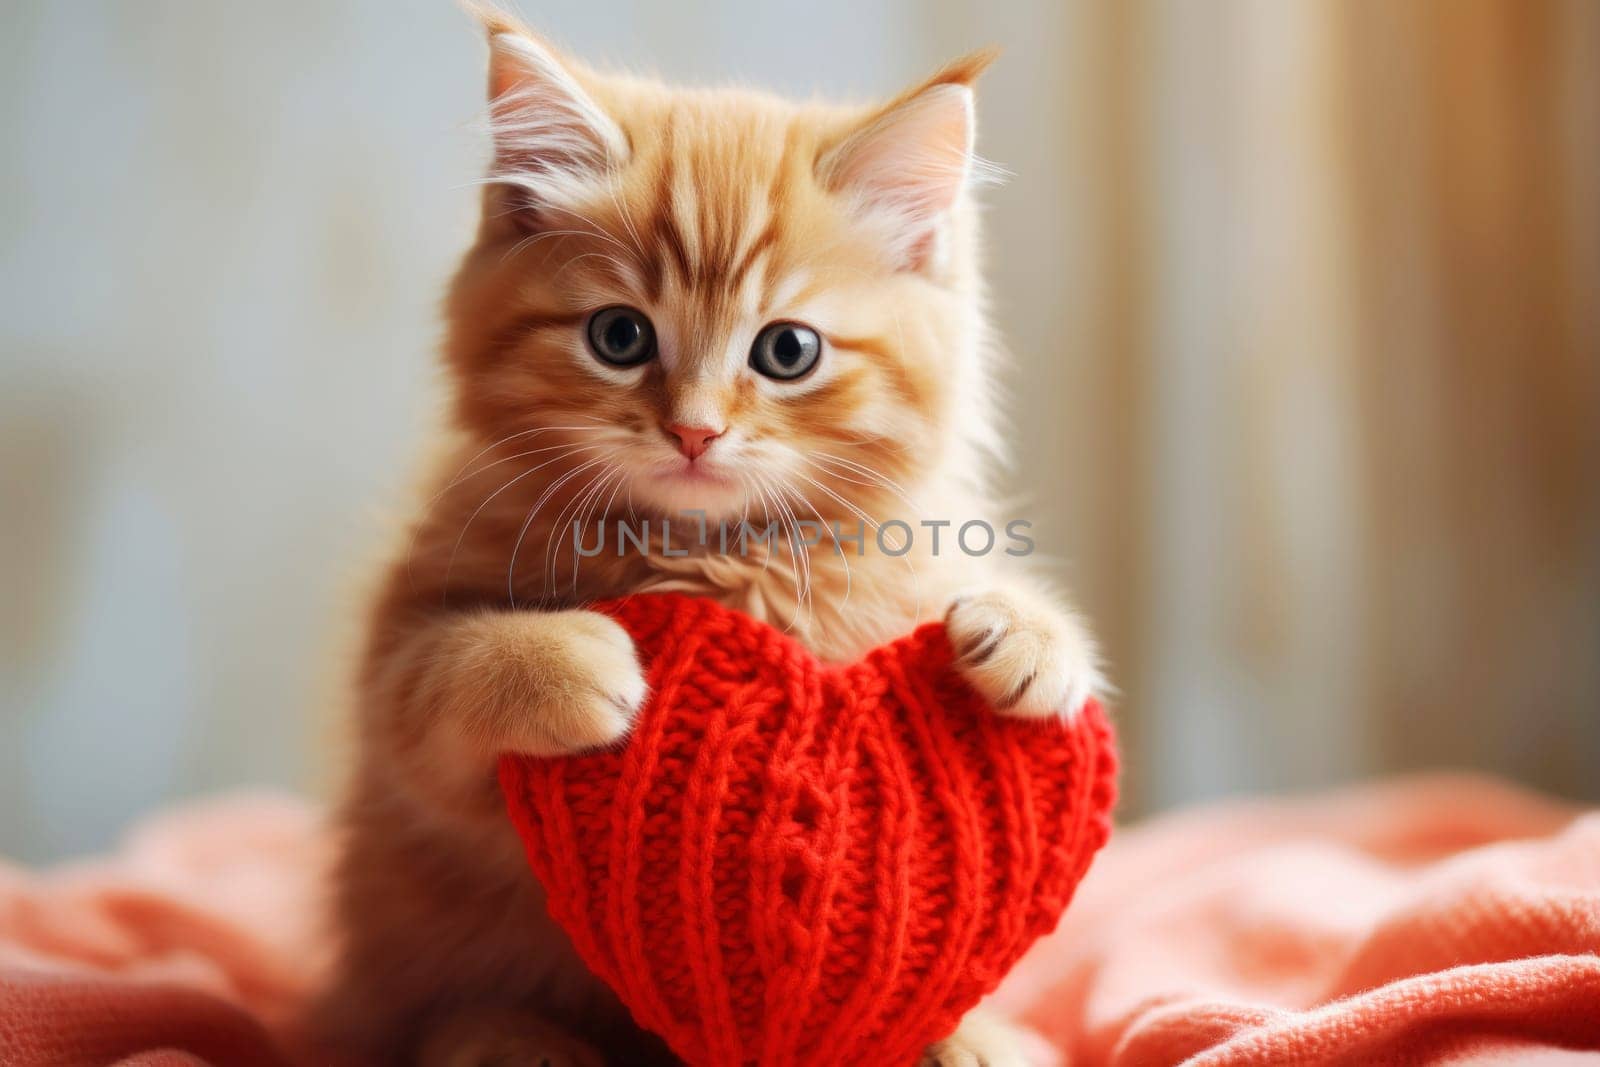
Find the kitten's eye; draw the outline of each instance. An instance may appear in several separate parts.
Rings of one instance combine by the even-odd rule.
[[[655,353],[655,338],[653,328],[648,318],[641,311],[625,306],[615,306],[598,311],[590,318],[587,331],[589,346],[598,359],[607,364],[620,367],[633,367],[648,361]]]
[[[803,376],[815,366],[821,354],[821,339],[815,330],[797,323],[780,322],[767,325],[756,338],[750,354],[750,366],[763,375],[781,381],[793,380]]]

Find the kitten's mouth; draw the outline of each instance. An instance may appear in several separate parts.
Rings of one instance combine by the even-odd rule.
[[[666,477],[672,480],[691,484],[725,486],[734,485],[734,480],[725,472],[712,467],[701,461],[687,459],[666,472]]]
[[[691,461],[686,456],[667,460],[663,457],[636,475],[635,486],[642,502],[670,513],[689,510],[719,515],[731,513],[741,507],[744,499],[742,481],[733,472],[732,465],[725,462],[708,462],[704,456]]]

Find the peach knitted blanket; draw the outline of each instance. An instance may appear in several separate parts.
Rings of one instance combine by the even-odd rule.
[[[1107,1065],[1486,1062],[1545,1062],[1544,1053],[1567,1063],[1565,1050],[1600,1050],[1600,813],[1585,814],[1479,777],[1435,777],[1357,788],[1307,800],[1247,801],[1172,815],[1115,836],[1053,936],[1040,944],[1007,981],[1002,1002],[1052,1041],[1071,1064]]]
[[[1566,1062],[1600,1055],[1600,817],[1481,779],[1431,778],[1358,788],[1315,799],[1244,802],[1172,815],[1120,832],[1086,878],[1058,931],[1037,946],[1001,989],[1001,1004],[1048,1038],[1038,1058],[1088,1065],[1463,1062]],[[312,1061],[291,1027],[296,1004],[319,977],[326,940],[317,930],[317,881],[328,847],[319,819],[304,805],[281,797],[219,800],[164,815],[141,826],[115,856],[40,873],[0,865],[0,1064],[13,1067],[131,1064],[278,1066]]]

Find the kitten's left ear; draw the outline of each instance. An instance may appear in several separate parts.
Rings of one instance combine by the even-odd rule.
[[[997,55],[992,48],[957,60],[869,117],[819,156],[816,172],[825,188],[852,201],[856,211],[867,221],[882,229],[893,259],[905,269],[922,269],[936,250],[941,227],[969,179],[975,161],[973,155],[975,124],[972,84]]]
[[[629,156],[629,142],[624,132],[583,84],[588,72],[558,54],[519,23],[496,9],[473,5],[489,37],[490,125],[494,147],[493,180],[523,189],[535,207],[579,200]]]

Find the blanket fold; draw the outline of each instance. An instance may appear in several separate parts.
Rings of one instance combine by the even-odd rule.
[[[1530,1056],[1539,1051],[1600,1049],[1600,818],[1480,778],[1436,777],[1350,790],[1307,801],[1251,801],[1167,817],[1117,837],[1055,934],[1013,974],[1004,993],[1009,1007],[1050,1039],[1074,1064],[1155,1064],[1406,1063]]]
[[[1118,833],[1083,883],[1060,928],[1027,956],[997,994],[997,1005],[1047,1038],[1037,1061],[1116,1067],[1169,1064],[1563,1063],[1600,1058],[1600,813],[1588,814],[1479,777],[1429,777],[1351,789],[1315,798],[1223,804],[1172,815]],[[318,929],[320,879],[330,852],[329,831],[309,806],[284,797],[242,797],[201,804],[148,821],[112,857],[41,873],[0,865],[0,1063],[6,1066],[275,1067],[323,1061],[293,1029],[297,1008],[324,973],[327,940]]]

